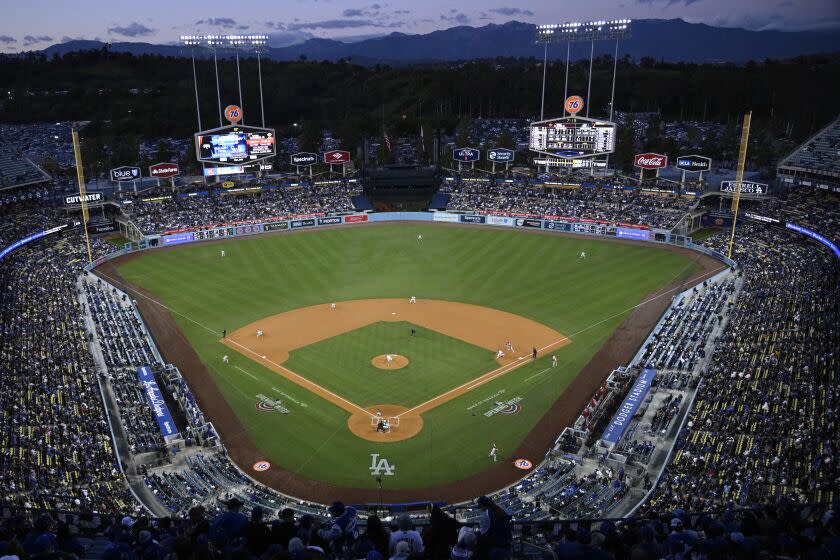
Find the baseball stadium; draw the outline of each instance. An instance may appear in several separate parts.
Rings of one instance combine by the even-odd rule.
[[[293,72],[367,72],[424,72],[460,74],[464,68],[365,69],[362,63],[277,59],[268,35],[184,35],[177,55],[155,61],[192,70],[168,95],[183,98],[193,136],[143,134],[130,151],[103,133],[111,119],[42,119],[34,101],[14,97],[31,85],[16,73],[0,106],[0,366],[1,559],[163,559],[399,558],[832,558],[838,550],[838,292],[840,288],[840,118],[822,107],[806,134],[786,123],[783,140],[761,97],[724,120],[636,112],[615,91],[634,87],[623,75],[656,70],[618,57],[636,22],[617,20],[532,26],[531,46],[545,54],[527,114],[463,117],[441,100],[438,113],[409,133],[407,111],[372,107],[373,130],[351,138],[342,120],[323,120],[315,140],[308,119],[286,122],[271,111],[274,78]],[[147,55],[104,50],[0,61],[0,66],[63,64],[88,77],[114,61],[124,70]],[[592,42],[569,74],[571,44]],[[14,106],[35,116],[20,125],[8,114]],[[594,71],[596,44],[610,49]],[[287,86],[306,96],[304,79]],[[558,43],[566,54],[548,64]]]

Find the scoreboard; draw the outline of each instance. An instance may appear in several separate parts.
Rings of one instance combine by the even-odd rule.
[[[232,125],[197,133],[195,137],[197,158],[199,162],[230,164],[252,163],[264,159],[276,156],[276,140],[274,130],[261,128]]]
[[[569,159],[584,158],[611,153],[615,150],[616,130],[616,124],[611,122],[577,117],[566,117],[531,123],[529,147],[531,151],[558,158]]]

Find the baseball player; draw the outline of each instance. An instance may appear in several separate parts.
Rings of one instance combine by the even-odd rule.
[[[376,428],[376,432],[386,432],[386,427],[385,425],[387,421],[380,418],[377,422]]]
[[[377,409],[375,413],[375,417],[378,421],[379,420],[382,418],[382,413],[380,409]]]
[[[500,348],[497,352],[496,359],[500,359],[504,357],[505,355],[504,351],[501,349]]]
[[[586,259],[586,255],[585,251],[581,251],[579,257],[580,260],[584,260]]]
[[[224,258],[226,255],[226,254],[225,250],[221,250],[220,253],[220,257]]]
[[[417,241],[422,241],[423,238],[421,233],[419,236],[418,234]]]
[[[226,333],[227,333],[226,329],[223,329],[223,338],[226,338]]]
[[[416,296],[411,296],[409,300],[409,303],[412,304],[416,304]]]
[[[260,329],[260,330],[257,331],[257,337],[260,338],[264,335],[264,331]]]
[[[330,310],[332,311],[336,310],[336,303],[331,303],[330,306]]]
[[[536,360],[538,352],[536,347],[533,347],[532,350],[532,359]]]
[[[393,361],[393,359],[392,355],[388,354],[386,354],[386,361],[388,365],[391,365]]]
[[[512,353],[514,350],[513,346],[511,341],[507,341],[505,345],[505,346],[508,351]]]
[[[223,363],[227,364],[228,362],[229,364],[229,359],[228,355],[224,355],[222,359]]]
[[[498,450],[495,444],[496,443],[493,443],[491,449],[488,456],[492,458],[494,462],[497,462],[497,456]]]
[[[387,433],[388,432],[390,432],[390,422],[388,419],[384,419],[382,422],[383,426],[383,431]]]
[[[552,367],[556,367],[558,363],[558,361],[556,355],[552,355]]]
[[[411,333],[410,335],[411,337],[415,337],[416,335],[416,330],[415,328],[411,328],[410,333]]]

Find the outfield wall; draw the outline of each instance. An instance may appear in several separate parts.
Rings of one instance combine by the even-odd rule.
[[[735,266],[734,261],[715,251],[692,243],[691,238],[664,230],[635,224],[607,222],[603,221],[559,216],[539,216],[524,214],[480,213],[452,211],[434,212],[398,212],[362,213],[330,216],[307,214],[291,216],[259,222],[238,223],[146,236],[142,242],[131,244],[132,249],[117,252],[94,262],[92,268],[125,252],[204,241],[244,237],[272,232],[301,230],[369,223],[412,221],[417,222],[454,223],[468,225],[504,227],[619,239],[624,239],[689,248],[713,257],[729,266]]]

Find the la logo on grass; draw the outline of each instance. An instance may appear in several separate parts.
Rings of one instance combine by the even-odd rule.
[[[379,459],[379,453],[371,453],[371,463],[370,470],[372,476],[380,476],[383,474],[387,476],[393,476],[395,472],[395,465],[391,465],[386,458]]]

